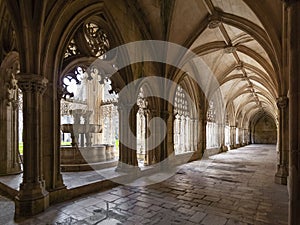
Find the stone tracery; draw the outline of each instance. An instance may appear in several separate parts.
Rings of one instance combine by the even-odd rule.
[[[175,154],[179,154],[187,152],[195,151],[196,148],[194,139],[196,135],[197,129],[197,127],[195,130],[194,125],[198,122],[191,117],[193,116],[190,111],[190,110],[184,89],[179,85],[178,86],[176,90],[174,101],[174,113],[175,117],[174,124],[174,146]]]

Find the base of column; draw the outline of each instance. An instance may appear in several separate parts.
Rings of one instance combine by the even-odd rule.
[[[60,173],[57,178],[56,182],[55,187],[56,190],[65,189],[66,187],[65,183],[64,185],[62,174]]]
[[[220,148],[220,151],[223,152],[227,152],[228,151],[228,147],[226,145],[222,145]]]
[[[45,190],[43,184],[42,186],[42,182],[37,182],[39,183],[33,183],[21,184],[20,189],[20,191],[18,195],[15,199],[15,217],[16,219],[24,217],[29,217],[37,214],[44,211],[49,207],[49,193]]]
[[[137,166],[128,165],[128,164],[121,162],[119,162],[118,165],[115,170],[117,172],[122,173],[120,177],[114,178],[112,180],[113,182],[125,185],[131,185],[131,183],[136,181],[141,175],[141,171],[139,167]]]
[[[140,168],[137,166],[133,166],[126,163],[121,162],[119,161],[117,166],[115,170],[116,172],[120,172],[129,173],[136,172],[140,171]]]
[[[230,145],[230,148],[231,150],[236,148],[235,145]]]
[[[287,178],[288,174],[287,169],[285,166],[279,165],[277,171],[275,175],[275,183],[283,185],[287,185]]]

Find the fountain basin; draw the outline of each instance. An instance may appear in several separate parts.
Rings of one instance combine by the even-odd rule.
[[[66,146],[62,147],[60,152],[61,156],[61,165],[62,171],[81,171],[92,170],[96,167],[97,168],[105,168],[115,166],[117,161],[114,156],[113,147],[112,145],[106,145],[103,144],[90,147],[80,147],[78,148],[70,146]]]
[[[65,133],[102,133],[102,126],[98,124],[62,124],[61,127],[62,132]]]

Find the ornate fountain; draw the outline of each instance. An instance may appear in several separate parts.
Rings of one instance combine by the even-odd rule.
[[[74,124],[61,124],[61,131],[64,133],[70,133],[72,141],[71,144],[73,146],[65,146],[61,147],[61,165],[62,171],[78,171],[91,170],[97,168],[101,169],[101,168],[115,165],[113,147],[114,146],[102,144],[92,144],[92,134],[102,133],[102,129],[101,125],[97,124],[90,124],[90,118],[92,114],[92,111],[85,111],[81,109],[77,109],[75,110],[71,110],[71,114],[73,115],[74,119]],[[108,165],[102,162],[108,162],[113,165]],[[81,121],[82,117],[85,123],[81,124]]]

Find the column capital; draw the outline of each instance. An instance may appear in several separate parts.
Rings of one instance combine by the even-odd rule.
[[[17,74],[18,85],[20,89],[24,92],[36,92],[42,94],[44,93],[47,87],[48,81],[45,77],[39,75],[33,74],[19,74],[18,76]]]
[[[287,107],[288,105],[288,97],[286,96],[279,96],[277,99],[277,105],[279,109],[283,109]]]

